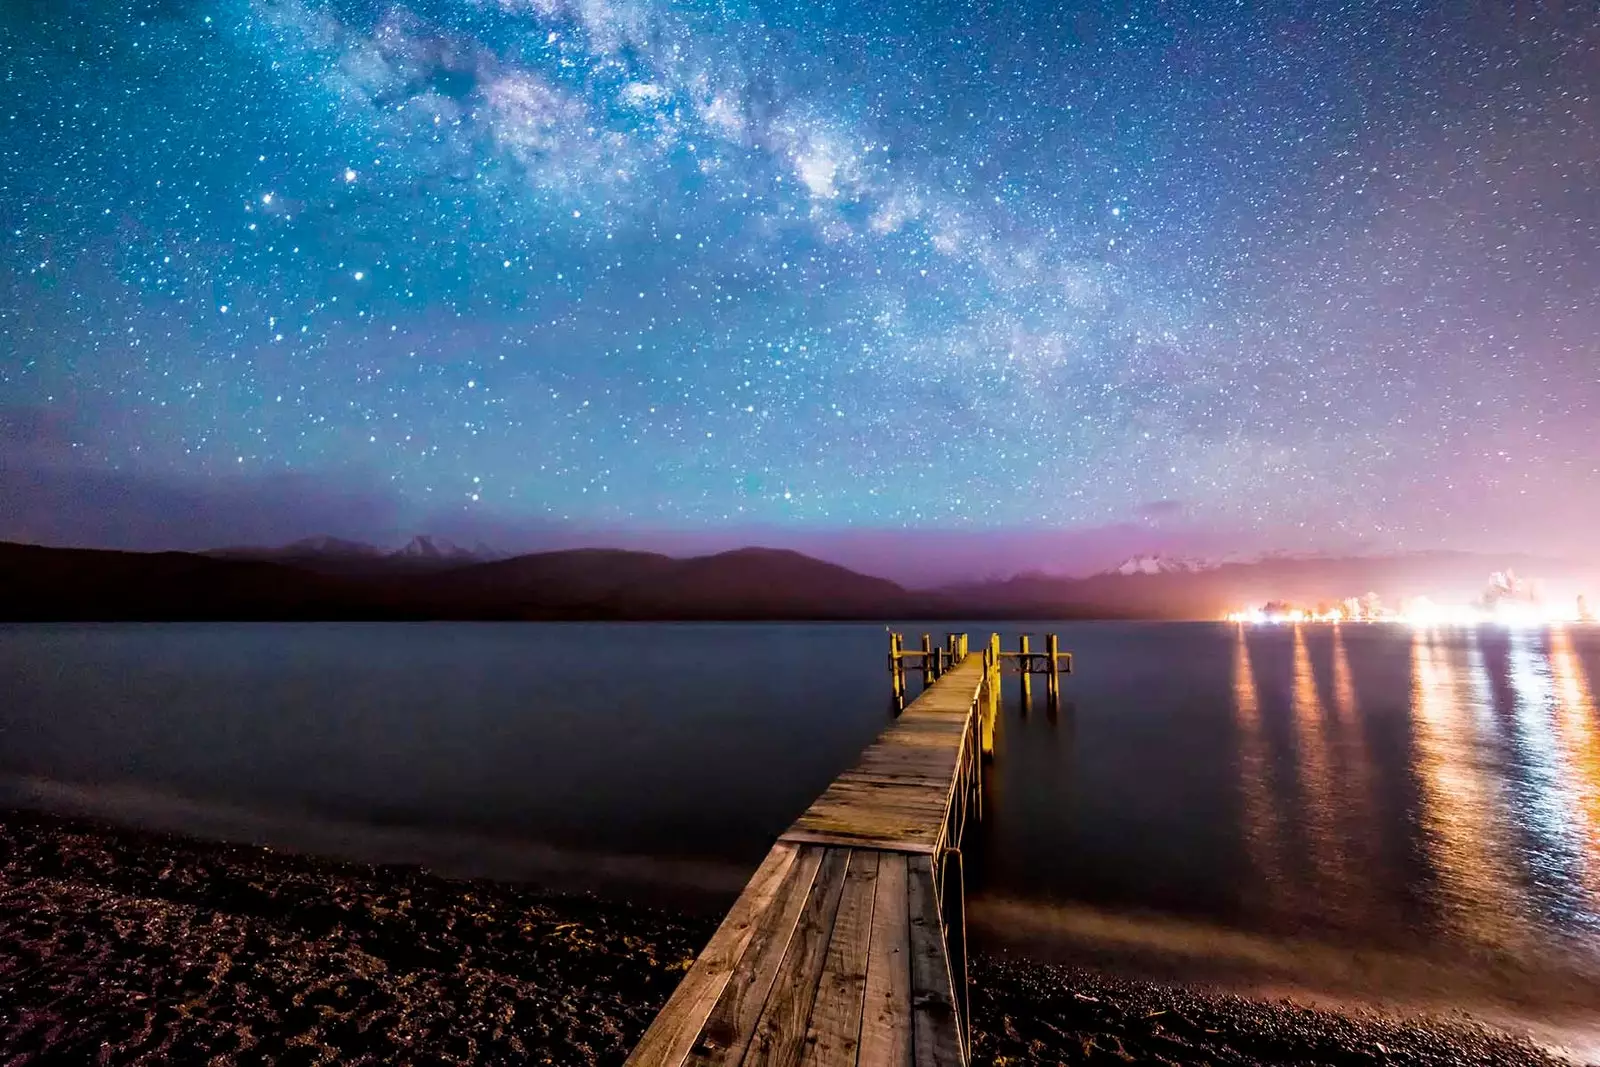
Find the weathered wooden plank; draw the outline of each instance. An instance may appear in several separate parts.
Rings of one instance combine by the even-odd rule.
[[[880,759],[905,761],[912,760],[937,761],[939,750],[929,751],[930,746],[898,745],[896,737],[890,737],[867,748],[858,759],[857,764],[868,763]],[[946,737],[959,731],[941,731],[938,736]]]
[[[794,866],[800,847],[780,842],[771,849],[712,937],[627,1060],[628,1067],[674,1067],[683,1063],[728,981],[734,967],[745,951],[757,922],[773,904],[775,896]]]
[[[832,835],[845,839],[846,847],[862,847],[850,843],[860,841],[875,842],[869,846],[892,851],[902,842],[909,849],[920,851],[922,845],[930,845],[938,837],[938,827],[930,825],[908,826],[900,824],[854,820],[819,820],[794,829],[793,834]],[[798,838],[787,835],[784,840],[798,844]]]
[[[784,957],[812,891],[826,850],[814,847],[802,848],[772,903],[757,922],[745,951],[740,957],[684,1062],[697,1066],[741,1064],[778,973],[778,965]]]
[[[917,1067],[963,1067],[962,1044],[955,1007],[953,986],[938,908],[931,857],[916,856],[908,858],[908,903],[911,968],[913,1056]]]
[[[929,762],[896,764],[875,761],[871,763],[864,763],[841,774],[835,783],[856,783],[872,785],[904,785],[921,788],[926,787],[938,788],[942,786],[947,777],[941,765]]]
[[[802,828],[789,830],[784,837],[784,841],[798,845],[805,844],[822,846],[873,849],[919,855],[931,855],[942,845],[935,837],[927,835],[911,836],[885,836],[844,831],[812,830]]]
[[[795,824],[794,829],[836,830],[895,835],[904,834],[913,836],[924,835],[937,825],[940,815],[936,812],[895,811],[888,808],[874,810],[864,805],[838,807],[826,806],[820,807]]]
[[[897,727],[893,727],[863,752],[864,757],[878,750],[900,750],[911,751],[944,743],[948,737],[961,731],[960,716],[953,714],[934,722],[908,723]]]
[[[880,856],[868,957],[858,1062],[865,1067],[909,1067],[912,1063],[911,979],[907,887],[907,859],[904,855],[884,854]]]
[[[963,726],[951,715],[951,721],[924,725],[909,724],[901,729],[891,728],[894,732],[884,735],[863,753],[863,758],[879,751],[898,751],[912,752],[931,747],[943,747],[952,735],[960,734]]]
[[[942,753],[940,759],[919,761],[877,759],[864,762],[844,773],[839,781],[854,781],[858,775],[884,778],[916,785],[920,788],[924,783],[931,785],[947,782],[959,761],[956,756],[961,746],[956,743],[948,754]]]
[[[846,829],[882,833],[926,834],[942,817],[938,810],[923,812],[896,811],[887,807],[876,809],[863,805],[847,805],[841,806],[821,805],[796,824],[797,828],[828,829]]]
[[[892,737],[875,743],[864,751],[857,761],[855,767],[880,761],[899,762],[903,763],[920,761],[937,762],[950,741],[951,735],[959,735],[960,731],[940,731],[936,736],[942,740],[938,746],[900,744],[898,738]]]
[[[872,782],[876,779],[885,779],[884,784],[904,783],[917,786],[947,778],[962,743],[962,736],[956,736],[940,749],[929,751],[928,755],[915,757],[904,754],[904,750],[870,755],[842,773],[832,784],[861,780]]]
[[[949,749],[920,752],[913,755],[905,751],[882,751],[870,752],[854,766],[843,773],[879,774],[887,776],[909,776],[934,778],[948,775],[954,758],[950,749],[959,749],[960,744],[958,740]]]
[[[937,810],[926,813],[898,812],[887,809],[873,810],[860,806],[841,808],[821,807],[796,824],[794,829],[806,829],[818,831],[838,831],[895,836],[924,837],[937,826],[942,816]]]
[[[842,777],[831,784],[822,796],[831,794],[874,799],[887,799],[900,798],[914,800],[931,798],[936,803],[947,787],[950,775],[956,769],[953,760],[941,779],[930,776],[908,780],[904,778],[881,781],[873,781],[850,777]]]
[[[910,779],[885,775],[881,781],[865,780],[847,775],[842,776],[829,785],[821,796],[831,794],[883,797],[903,796],[907,797],[930,796],[937,798],[949,782],[949,772],[954,769],[954,760],[945,761],[947,768],[946,773],[938,778],[929,775]]]
[[[881,807],[887,809],[897,807],[918,811],[929,808],[936,808],[942,805],[946,789],[899,789],[891,787],[842,786],[836,789],[831,788],[815,801],[814,807],[863,808]]]
[[[845,810],[864,809],[920,815],[941,810],[946,804],[948,790],[947,786],[936,789],[907,789],[860,787],[845,787],[832,788],[817,801],[810,810],[830,809]]]
[[[847,849],[826,849],[814,886],[783,960],[778,964],[776,980],[759,1019],[753,1039],[743,1062],[746,1067],[796,1067],[805,1043],[807,1020],[812,1012],[843,893],[853,853]]]
[[[958,767],[952,765],[949,776],[941,784],[912,786],[846,782],[835,782],[814,803],[824,805],[828,804],[850,806],[885,806],[938,807],[944,802],[950,781]]]
[[[820,805],[796,823],[796,828],[839,828],[872,829],[878,832],[924,833],[942,817],[943,807],[898,808],[889,804],[876,807],[860,804]]]
[[[854,1067],[863,1012],[863,998],[881,852],[867,850],[853,851],[833,929],[827,945],[825,958],[798,1061],[806,1067]]]
[[[936,748],[942,749],[948,747],[962,732],[953,723],[949,728],[905,730],[879,743],[879,747],[893,747],[903,749]]]

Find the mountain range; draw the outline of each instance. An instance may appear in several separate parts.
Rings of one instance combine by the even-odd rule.
[[[1184,557],[1174,557],[1155,554],[1130,557],[1114,568],[1104,573],[1131,576],[1137,574],[1160,574],[1193,573],[1214,568],[1220,564]]]
[[[346,575],[410,571],[441,570],[503,558],[504,554],[480,544],[469,550],[443,538],[419,534],[397,550],[389,550],[366,543],[326,536],[310,537],[277,547],[230,547],[200,553],[214,558],[277,563],[325,574]]]
[[[588,549],[538,553],[484,562],[475,554],[430,541],[394,553],[326,538],[273,549],[230,549],[207,553],[140,553],[0,543],[0,620],[346,619],[829,619],[872,618],[915,609],[919,599],[898,585],[790,551],[750,548],[683,560],[646,552]]]
[[[1279,599],[1315,605],[1372,591],[1391,602],[1418,595],[1463,602],[1477,596],[1490,572],[1508,568],[1545,580],[1553,595],[1600,590],[1596,575],[1558,561],[1445,552],[1369,557],[1276,557],[1249,563],[1217,564],[1139,556],[1110,572],[1078,578],[1032,574],[917,591],[788,550],[749,548],[690,558],[615,549],[577,549],[496,558],[492,551],[420,536],[398,551],[332,538],[314,538],[277,548],[233,548],[204,553],[140,553],[0,543],[0,620],[371,619],[1039,619],[1097,618],[1214,619],[1231,610]]]

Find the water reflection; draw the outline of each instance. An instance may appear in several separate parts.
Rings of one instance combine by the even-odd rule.
[[[1340,720],[1347,728],[1352,727],[1359,729],[1358,708],[1351,670],[1341,628],[1336,626],[1333,630],[1333,672],[1335,709]],[[1366,761],[1357,761],[1364,767]]]
[[[1334,705],[1339,724],[1341,742],[1337,749],[1339,772],[1346,787],[1341,802],[1350,858],[1361,863],[1360,871],[1368,873],[1360,879],[1361,888],[1370,894],[1375,888],[1372,873],[1381,858],[1381,826],[1373,811],[1373,768],[1367,742],[1366,730],[1361,719],[1350,663],[1341,627],[1335,626],[1332,633]]]
[[[1426,855],[1440,885],[1440,907],[1445,923],[1479,944],[1501,946],[1522,938],[1527,910],[1501,843],[1498,791],[1480,756],[1475,717],[1463,705],[1462,696],[1488,683],[1458,679],[1449,648],[1435,633],[1418,629],[1412,641],[1412,696],[1415,772],[1421,794],[1420,830]]]
[[[1513,631],[1510,641],[1509,672],[1515,702],[1512,733],[1516,758],[1518,806],[1525,829],[1525,862],[1546,910],[1566,918],[1577,918],[1587,910],[1580,887],[1584,870],[1584,840],[1574,821],[1578,798],[1568,784],[1563,751],[1556,734],[1558,689],[1553,667],[1553,657],[1545,652],[1543,632]]]
[[[1281,834],[1278,815],[1270,793],[1271,759],[1261,720],[1260,701],[1246,638],[1246,626],[1239,625],[1236,633],[1233,664],[1233,691],[1239,746],[1239,780],[1244,824],[1242,830],[1250,860],[1270,895],[1275,893],[1282,881]]]
[[[1576,823],[1585,881],[1592,912],[1600,903],[1600,730],[1597,726],[1595,700],[1590,682],[1565,629],[1555,629],[1550,634],[1549,660],[1556,708],[1556,727],[1572,802],[1572,816]]]
[[[1334,786],[1329,767],[1328,744],[1324,723],[1325,716],[1307,646],[1304,627],[1296,624],[1293,635],[1293,687],[1291,693],[1292,722],[1295,730],[1295,751],[1304,808],[1304,826],[1311,860],[1319,878],[1331,883],[1348,882],[1342,841],[1337,829],[1334,807]]]

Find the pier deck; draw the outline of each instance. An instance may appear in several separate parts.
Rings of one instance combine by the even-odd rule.
[[[976,798],[996,669],[988,655],[971,654],[952,666],[897,718],[779,839],[628,1060],[629,1067],[732,1067],[736,1065],[892,1065],[896,1067],[955,1067],[966,1062],[956,978],[952,977],[941,898],[941,871],[960,836],[970,802]]]

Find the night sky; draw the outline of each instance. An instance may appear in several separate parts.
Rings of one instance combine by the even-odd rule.
[[[658,0],[5,0],[0,23],[0,536],[81,544],[186,546],[334,534],[392,541],[425,530],[517,548],[575,542],[901,544],[927,564],[952,546],[996,545],[1016,565],[1090,565],[1129,551],[1385,550],[1448,547],[1577,552],[1600,522],[1600,14],[1592,3],[1309,3],[670,3]]]

